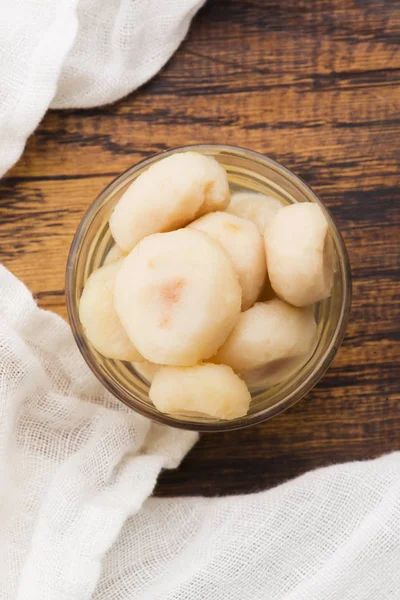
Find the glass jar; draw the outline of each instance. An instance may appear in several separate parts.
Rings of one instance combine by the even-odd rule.
[[[216,145],[199,145],[178,148],[152,156],[124,172],[102,191],[85,214],[73,240],[68,259],[66,274],[66,298],[70,322],[76,342],[85,360],[94,374],[112,394],[131,408],[155,421],[179,428],[203,431],[222,431],[240,428],[262,422],[290,407],[312,389],[329,367],[343,339],[351,302],[351,272],[347,253],[342,237],[326,208],[305,183],[284,167],[264,156],[252,151],[236,147]],[[104,263],[105,258],[114,243],[108,225],[109,218],[117,201],[135,179],[152,164],[171,154],[190,150],[200,152],[214,157],[227,171],[231,191],[253,191],[276,197],[284,203],[309,202],[317,203],[322,209],[329,223],[335,250],[335,270],[331,297],[315,304],[315,315],[318,326],[318,344],[312,357],[296,373],[272,388],[266,389],[261,386],[251,390],[252,400],[248,415],[233,420],[225,421],[203,416],[168,415],[159,412],[149,400],[149,384],[130,363],[105,358],[94,349],[86,338],[78,316],[79,299],[86,281],[90,274]]]

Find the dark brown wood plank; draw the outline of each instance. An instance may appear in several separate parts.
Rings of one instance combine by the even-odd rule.
[[[354,281],[354,300],[347,336],[330,370],[309,396],[278,418],[250,430],[203,436],[179,470],[163,475],[157,494],[213,494],[247,492],[268,487],[316,467],[341,461],[370,458],[400,448],[399,326],[400,322],[400,207],[399,144],[400,122],[400,6],[397,0],[278,0],[210,0],[198,15],[185,42],[162,72],[144,87],[114,105],[86,111],[50,111],[28,143],[24,156],[0,183],[0,260],[27,283],[41,305],[66,316],[64,296],[64,272],[68,249],[75,230],[87,206],[112,178],[145,156],[173,146],[209,141],[243,146],[268,154],[303,177],[328,205],[341,228],[350,252]]]

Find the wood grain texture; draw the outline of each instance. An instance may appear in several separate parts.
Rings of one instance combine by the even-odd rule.
[[[337,462],[372,457],[400,448],[399,324],[400,150],[400,5],[397,0],[307,0],[210,0],[194,21],[188,37],[163,71],[151,82],[115,105],[84,111],[50,111],[28,143],[24,156],[0,183],[0,260],[32,289],[40,304],[65,316],[64,271],[70,242],[85,209],[110,179],[144,157],[165,148],[193,143],[216,142],[248,147],[271,156],[304,178],[329,207],[342,231],[349,250],[354,278],[353,308],[346,339],[332,366],[318,386],[292,409],[263,425],[238,432],[204,436],[178,470],[164,474],[156,493],[161,495],[238,493],[264,489],[313,468]]]

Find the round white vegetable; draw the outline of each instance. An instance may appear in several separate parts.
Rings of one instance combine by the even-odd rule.
[[[130,340],[124,330],[114,307],[114,289],[116,276],[123,263],[123,259],[102,267],[91,274],[86,283],[79,304],[79,316],[86,336],[95,349],[105,357],[128,361],[139,361],[143,359]]]
[[[185,152],[171,155],[152,165],[135,180],[119,200],[110,218],[110,229],[117,244],[123,252],[129,252],[145,236],[158,232],[170,231],[184,226],[199,215],[208,211],[222,209],[228,205],[230,196],[227,174],[215,159],[195,152]]]
[[[247,380],[262,380],[263,384],[272,385],[284,379],[300,368],[310,357],[314,351],[317,340],[317,328],[314,316],[311,310],[307,308],[296,308],[278,299],[263,303],[257,303],[247,311],[242,313],[236,325],[224,345],[220,349],[213,361],[229,365]]]
[[[155,374],[149,393],[150,398],[158,410],[165,413],[174,414],[187,414],[198,413],[220,419],[232,419],[244,416],[248,411],[251,397],[246,385],[233,371],[230,367],[224,365],[206,364],[202,364],[191,367],[182,368],[176,367],[163,367]]]
[[[222,212],[214,212],[204,216],[190,224],[189,227],[205,233],[215,239],[223,248],[231,260],[238,277],[242,290],[242,310],[248,309],[257,299],[263,287],[266,276],[266,265],[264,241],[256,226],[250,221]]]
[[[250,192],[238,192],[232,195],[231,200],[226,210],[226,212],[251,221],[257,226],[261,234],[263,235],[268,224],[275,215],[284,205],[277,199],[273,197],[258,193]]]
[[[218,243],[204,233],[191,229],[182,229],[177,231],[149,236],[140,242],[125,260],[117,276],[115,294],[115,307],[128,335],[144,357],[154,363],[184,366],[189,366],[213,355],[223,343],[239,317],[241,302],[241,290],[231,262]]]
[[[265,242],[268,272],[272,287],[279,297],[296,306],[305,306],[316,302],[329,296],[331,292],[334,268],[334,249],[328,223],[320,207],[316,204],[303,202],[282,208],[275,216],[267,227],[265,234]]]

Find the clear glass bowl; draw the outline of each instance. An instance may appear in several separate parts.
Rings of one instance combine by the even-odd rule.
[[[215,145],[199,145],[173,149],[156,155],[139,163],[122,174],[104,189],[85,214],[73,240],[68,259],[66,274],[66,298],[70,322],[76,342],[85,360],[95,375],[112,394],[131,408],[155,421],[179,428],[203,431],[222,431],[240,428],[262,422],[290,407],[312,389],[329,367],[343,339],[351,302],[351,274],[347,252],[342,238],[329,213],[322,203],[304,182],[284,167],[260,154],[236,147]],[[113,243],[108,224],[108,220],[115,204],[133,180],[153,163],[173,153],[192,149],[213,156],[223,165],[227,172],[232,192],[248,190],[275,196],[285,203],[312,202],[320,205],[330,225],[335,249],[335,273],[331,297],[315,305],[315,314],[318,325],[318,344],[312,357],[301,369],[280,384],[268,389],[261,386],[251,390],[252,400],[248,414],[235,420],[225,421],[212,418],[162,414],[156,409],[148,397],[149,385],[129,363],[105,358],[94,349],[86,338],[78,316],[79,299],[88,276],[102,264]]]

